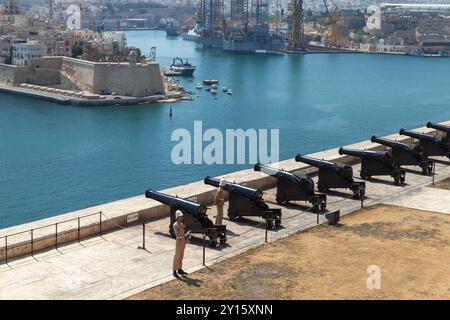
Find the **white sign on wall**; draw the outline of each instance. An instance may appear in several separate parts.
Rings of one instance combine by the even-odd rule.
[[[74,4],[73,4],[68,7],[66,12],[67,16],[67,28],[70,30],[77,30],[81,29],[81,10],[79,6]]]
[[[127,216],[127,222],[128,224],[134,222],[138,221],[139,217],[139,214],[138,213],[134,213]]]

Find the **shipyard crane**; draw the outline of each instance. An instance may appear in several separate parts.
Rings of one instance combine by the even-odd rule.
[[[222,24],[223,10],[224,4],[223,0],[202,0],[201,5],[202,26],[205,33],[208,34],[213,34],[218,31],[221,30]]]
[[[292,0],[289,6],[291,13],[291,17],[290,32],[289,30],[287,49],[291,51],[304,51],[304,32],[303,17],[304,19],[303,10],[303,0]]]
[[[326,35],[325,44],[328,46],[334,46],[336,47],[341,46],[342,42],[340,37],[338,33],[338,23],[341,18],[341,11],[337,4],[332,0],[323,0],[325,7],[326,11],[326,15],[329,16],[330,20],[328,30]],[[331,7],[330,1],[334,9],[330,10]]]

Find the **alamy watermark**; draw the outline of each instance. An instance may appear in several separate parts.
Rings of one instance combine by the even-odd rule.
[[[172,148],[171,157],[172,162],[177,165],[186,164],[205,164],[209,165],[216,164],[254,164],[258,162],[267,163],[279,163],[279,129],[226,129],[224,132],[216,128],[210,128],[204,131],[202,121],[194,121],[193,134],[188,129],[182,128],[174,130],[171,136],[171,141],[178,143]]]

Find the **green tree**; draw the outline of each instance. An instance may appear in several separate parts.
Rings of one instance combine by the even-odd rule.
[[[84,51],[82,46],[78,44],[74,44],[72,47],[72,57],[75,58],[83,55]]]

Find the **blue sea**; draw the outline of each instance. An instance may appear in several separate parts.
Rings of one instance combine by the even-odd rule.
[[[194,121],[202,121],[204,129],[278,129],[280,134],[280,160],[291,158],[298,153],[309,153],[368,139],[372,134],[385,135],[398,131],[400,127],[411,128],[423,126],[428,121],[450,120],[450,60],[401,56],[354,54],[264,55],[235,55],[212,49],[205,50],[197,49],[194,42],[167,38],[162,31],[127,31],[128,45],[139,47],[147,56],[154,45],[157,49],[157,61],[163,66],[169,66],[176,55],[198,66],[193,81],[181,80],[183,87],[194,92],[194,100],[173,104],[160,104],[113,107],[87,108],[67,106],[0,93],[0,227],[6,227],[144,193],[147,188],[162,189],[202,179],[207,175],[217,175],[251,167],[251,165],[174,165],[171,160],[171,151],[175,144],[171,139],[172,132],[177,128],[193,129]],[[215,97],[204,90],[198,92],[194,85],[204,79],[219,79],[221,85],[233,89],[233,96],[220,92]],[[168,116],[172,106],[173,118]]]

